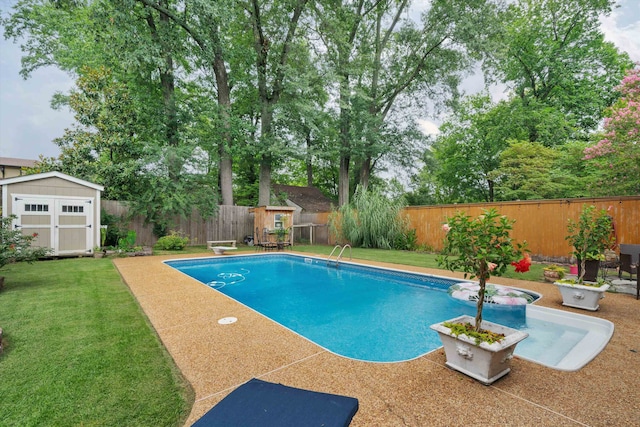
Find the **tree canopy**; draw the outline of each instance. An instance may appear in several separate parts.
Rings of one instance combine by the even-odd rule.
[[[42,159],[39,170],[57,169],[105,185],[107,198],[127,199],[163,232],[169,227],[168,217],[190,214],[195,206],[205,216],[213,214],[218,204],[269,204],[271,182],[316,186],[343,206],[358,188],[398,189],[385,183],[385,172],[401,169],[411,178],[416,192],[408,194],[408,201],[435,203],[581,195],[580,179],[615,179],[601,166],[597,174],[584,166],[582,150],[589,144],[606,110],[611,118],[606,124],[607,139],[614,126],[620,149],[635,149],[632,136],[622,142],[616,113],[633,107],[636,100],[616,86],[631,65],[628,56],[605,41],[597,19],[615,6],[613,0],[521,0],[505,3],[499,0],[432,0],[419,6],[410,0],[246,0],[235,2],[212,2],[204,0],[103,0],[88,2],[21,0],[2,21],[5,37],[25,40],[22,74],[26,77],[40,67],[53,65],[69,73],[77,82],[71,93],[56,95],[53,103],[59,108],[72,108],[78,124],[54,141],[62,149],[59,159]],[[495,101],[485,92],[462,98],[461,81],[480,68],[488,83],[506,87],[504,99]],[[419,131],[418,119],[444,117],[440,135],[432,140]],[[588,159],[592,164],[604,166],[605,155]],[[615,190],[621,193],[635,190],[632,184]]]

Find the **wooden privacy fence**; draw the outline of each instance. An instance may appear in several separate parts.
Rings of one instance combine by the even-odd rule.
[[[456,212],[461,211],[473,216],[481,215],[483,209],[495,208],[498,212],[516,221],[511,236],[518,241],[526,240],[532,257],[537,260],[546,261],[569,262],[571,249],[566,239],[568,219],[577,220],[584,206],[594,205],[598,209],[609,209],[609,214],[613,217],[617,241],[619,243],[640,243],[640,196],[622,197],[571,199],[501,202],[493,203],[408,207],[404,210],[410,221],[411,227],[416,229],[418,243],[427,245],[437,251],[441,250],[445,234],[442,227],[448,217],[453,216]]]
[[[476,217],[485,209],[496,208],[500,213],[515,220],[512,237],[518,241],[526,240],[532,256],[537,260],[563,262],[569,261],[571,249],[566,241],[568,219],[577,220],[584,206],[593,205],[600,209],[609,209],[609,214],[613,217],[618,243],[640,243],[640,196],[504,202],[408,207],[404,211],[409,219],[411,227],[417,230],[417,243],[426,245],[436,251],[441,250],[444,237],[442,226],[446,218],[461,210]],[[219,240],[234,239],[241,243],[245,236],[254,234],[254,214],[249,212],[250,207],[232,206],[219,206],[218,215],[204,221],[196,211],[189,219],[175,218],[176,229],[189,236],[191,245],[205,244],[207,240]],[[327,224],[329,213],[294,213],[294,225],[308,224],[303,227],[294,227],[294,243],[309,242],[311,230],[313,230],[313,242],[317,244],[327,244],[331,241]],[[133,217],[126,227],[136,231],[138,244],[153,245],[157,240],[150,226],[144,224],[143,217]],[[106,212],[119,216],[126,214],[127,209],[125,203],[104,200],[101,205]]]
[[[190,238],[190,245],[205,245],[207,240],[224,240],[233,239],[239,242],[243,242],[245,236],[254,236],[254,214],[249,211],[251,207],[220,205],[217,215],[205,220],[195,210],[189,218],[177,217],[173,219],[175,225],[174,230],[181,232]],[[326,226],[328,213],[296,213],[294,215],[294,224],[314,224],[313,231],[313,243],[328,244],[328,231]],[[158,239],[153,233],[152,226],[144,223],[144,218],[140,216],[135,216],[126,220],[123,226],[136,232],[136,244],[153,246]],[[102,209],[109,214],[122,218],[126,218],[128,209],[125,202],[101,200]],[[296,242],[309,241],[310,235],[309,227],[302,227],[295,230],[294,237]]]

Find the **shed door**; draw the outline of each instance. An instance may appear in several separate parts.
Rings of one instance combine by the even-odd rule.
[[[38,237],[34,241],[33,245],[52,248],[55,255],[87,253],[91,251],[93,246],[93,198],[60,198],[23,196],[15,198],[15,213],[18,217],[14,224],[14,228],[20,228],[24,234],[38,233]]]
[[[33,241],[32,246],[54,248],[54,235],[53,230],[55,205],[53,199],[47,198],[36,198],[20,196],[14,196],[14,213],[17,217],[12,226],[17,229],[21,229],[23,234],[28,235],[37,234],[37,238]]]
[[[93,247],[93,204],[91,199],[55,199],[55,217],[54,221],[56,229],[54,233],[56,237],[55,248],[57,254],[67,254],[83,252],[90,252]]]

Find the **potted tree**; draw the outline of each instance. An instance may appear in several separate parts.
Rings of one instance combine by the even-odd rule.
[[[430,326],[438,333],[443,344],[447,361],[446,365],[488,385],[510,372],[510,362],[516,345],[529,335],[525,332],[482,320],[482,313],[487,281],[492,275],[497,276],[504,274],[509,266],[513,265],[518,272],[528,272],[531,262],[524,244],[514,242],[510,237],[513,221],[500,214],[494,209],[484,211],[482,215],[473,218],[461,212],[454,214],[442,228],[446,233],[444,249],[438,260],[438,264],[452,271],[463,271],[465,278],[477,278],[479,286],[475,318],[465,315]]]
[[[610,286],[602,281],[598,281],[597,276],[600,262],[604,260],[604,250],[612,246],[613,241],[612,236],[613,229],[612,220],[605,209],[597,210],[594,205],[584,207],[577,222],[569,219],[567,240],[574,249],[572,253],[578,261],[578,279],[571,279],[559,280],[553,283],[558,287],[563,299],[563,305],[595,311],[599,308],[599,300],[604,298],[604,293]]]

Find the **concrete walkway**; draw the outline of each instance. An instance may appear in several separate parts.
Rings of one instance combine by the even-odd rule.
[[[601,354],[578,372],[561,372],[515,357],[511,373],[491,386],[485,386],[445,367],[442,348],[408,363],[374,363],[355,361],[335,355],[216,291],[163,264],[162,260],[178,258],[153,256],[115,259],[115,264],[179,368],[195,390],[195,403],[185,425],[189,426],[236,387],[254,377],[295,387],[357,397],[361,407],[350,425],[354,427],[373,426],[633,426],[640,425],[640,301],[627,294],[608,293],[596,313],[562,307],[560,294],[552,284],[492,278],[491,282],[529,289],[544,294],[538,305],[609,319],[616,325],[614,336]],[[385,264],[379,264],[399,269],[459,277],[444,271]],[[217,320],[229,316],[239,318],[235,324],[221,325]]]

